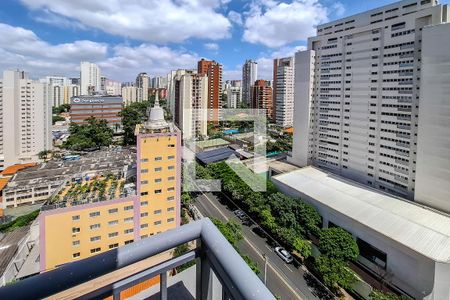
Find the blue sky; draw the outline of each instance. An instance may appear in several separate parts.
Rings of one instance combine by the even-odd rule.
[[[224,65],[224,79],[239,79],[241,65],[248,57],[259,61],[259,78],[270,79],[272,58],[290,55],[306,43],[306,38],[314,33],[315,25],[394,2],[387,0],[255,0],[251,1],[239,0],[79,0],[75,1],[59,0],[3,0],[0,15],[0,69],[25,69],[33,77],[52,75],[77,76],[81,59],[98,63],[107,78],[131,82],[139,72],[148,72],[151,76],[164,75],[171,69],[196,67],[196,61],[203,57],[216,60]]]

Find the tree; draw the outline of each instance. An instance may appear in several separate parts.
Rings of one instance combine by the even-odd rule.
[[[305,259],[311,256],[312,255],[312,251],[311,242],[300,238],[296,238],[293,244],[294,249],[300,253],[304,259]]]
[[[319,249],[322,255],[335,259],[343,261],[352,260],[352,261],[356,260],[359,254],[358,246],[356,242],[350,233],[341,228],[326,228],[321,231],[320,236],[319,245]]]
[[[372,300],[404,300],[409,299],[408,297],[401,295],[403,296],[399,296],[395,294],[391,293],[385,293],[381,291],[376,290],[372,290],[369,295],[369,299]]]
[[[193,204],[191,203],[195,202],[195,198],[193,198],[189,192],[183,192],[181,195],[181,203],[185,206],[189,205],[187,204]]]
[[[96,119],[95,117],[91,117],[87,119],[87,124],[83,125],[79,125],[71,122],[69,129],[70,135],[63,145],[63,147],[73,150],[84,150],[97,147],[108,146],[112,144],[113,130],[109,126],[106,120],[102,119]]]
[[[52,122],[53,126],[56,122],[62,121],[65,121],[65,118],[61,116],[57,115],[56,116],[52,116]]]
[[[219,230],[232,245],[235,246],[237,242],[243,238],[242,234],[242,230],[241,226],[233,221],[230,221],[226,223],[224,223],[217,219],[213,218],[212,221],[216,226]]]
[[[140,124],[146,121],[147,117],[147,109],[150,107],[151,103],[150,101],[144,101],[142,102],[135,102],[128,105],[123,108],[119,114],[122,120],[122,124],[124,132],[124,139],[123,141],[124,145],[136,145],[135,131],[136,125]]]
[[[352,271],[348,268],[347,263],[341,260],[334,258],[330,258],[326,256],[322,255],[316,260],[316,267],[322,277],[323,281],[328,287],[332,288],[336,288],[336,284],[344,288],[349,288],[356,280],[356,278]]]
[[[40,151],[38,154],[38,158],[41,159],[43,159],[44,160],[48,158],[48,155],[52,153],[52,151],[50,150],[42,150],[44,151]]]

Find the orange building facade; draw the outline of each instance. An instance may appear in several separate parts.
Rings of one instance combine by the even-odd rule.
[[[217,122],[219,119],[219,109],[222,108],[222,65],[217,62],[213,61],[209,61],[202,58],[198,63],[198,74],[203,75],[207,75],[208,79],[208,110],[209,108],[208,117],[208,121],[212,121]]]
[[[264,80],[256,80],[252,88],[253,89],[252,94],[252,108],[259,109],[265,109],[267,118],[272,119],[274,118],[273,102],[272,93],[272,87],[270,86],[268,81]]]

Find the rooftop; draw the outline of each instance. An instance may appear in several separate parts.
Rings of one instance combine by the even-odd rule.
[[[334,174],[323,171],[313,167],[306,167],[299,170],[273,177],[274,180],[299,192],[348,217],[413,250],[435,261],[450,263],[450,216],[406,200],[380,192]]]
[[[5,176],[11,176],[15,174],[20,170],[27,168],[36,166],[38,164],[36,163],[28,163],[26,164],[16,164],[8,167],[1,172],[2,175]]]

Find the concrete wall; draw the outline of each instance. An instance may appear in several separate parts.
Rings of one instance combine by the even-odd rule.
[[[415,192],[415,200],[424,204],[450,213],[450,96],[450,23],[432,26],[423,28],[422,69],[421,84],[420,88],[421,98],[419,117],[417,161]]]

